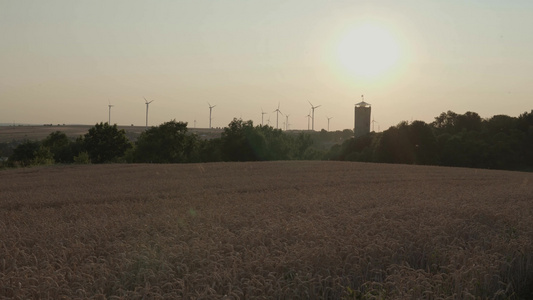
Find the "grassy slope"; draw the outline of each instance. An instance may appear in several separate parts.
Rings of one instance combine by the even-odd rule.
[[[112,165],[60,166],[0,171],[0,296],[28,298],[89,297],[100,294],[104,296],[190,298],[231,296],[235,298],[350,298],[374,296],[399,299],[426,297],[461,298],[493,298],[500,294],[514,298],[530,298],[533,273],[533,174],[527,173],[454,168],[333,162],[271,162],[267,163],[229,163],[174,165]]]

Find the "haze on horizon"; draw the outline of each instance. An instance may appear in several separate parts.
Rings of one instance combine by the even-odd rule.
[[[24,0],[18,1],[0,0],[0,123],[65,124],[92,124],[108,121],[108,100],[113,104],[110,122],[122,125],[144,125],[146,108],[143,97],[155,101],[150,105],[149,124],[153,126],[173,119],[206,128],[209,123],[209,103],[216,106],[213,110],[213,127],[224,127],[235,117],[261,124],[261,109],[268,113],[265,117],[275,128],[277,106],[289,116],[290,129],[307,129],[308,101],[322,106],[315,111],[315,130],[327,129],[327,117],[331,117],[330,130],[353,129],[353,104],[360,102],[362,93],[372,106],[372,114],[382,131],[405,120],[431,121],[442,112],[450,110],[460,113],[473,110],[485,118],[500,114],[515,116],[532,109],[533,81],[533,2],[524,0],[508,1],[493,0],[479,1],[391,1],[320,1],[316,0],[272,1],[156,1],[123,0],[109,1]]]

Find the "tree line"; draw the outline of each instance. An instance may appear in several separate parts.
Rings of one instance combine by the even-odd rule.
[[[533,171],[533,110],[529,113],[524,113],[517,117],[512,117],[504,115],[496,115],[487,119],[482,119],[476,112],[467,112],[461,115],[451,111],[441,113],[432,123],[426,123],[422,121],[403,122],[380,133],[370,133],[366,135],[345,141],[342,145],[333,146],[327,155],[327,158],[337,160],[391,163],[432,165]]]
[[[301,160],[306,159],[317,159],[319,156],[309,148],[313,143],[309,135],[303,133],[296,135],[289,135],[278,129],[268,126],[254,126],[252,121],[244,121],[240,119],[233,119],[223,132],[219,138],[205,140],[200,138],[197,134],[190,133],[185,122],[170,121],[142,132],[135,142],[131,142],[123,129],[119,130],[116,124],[100,123],[94,126],[84,135],[74,140],[69,139],[66,134],[59,131],[54,132],[41,141],[25,141],[14,148],[7,162],[9,166],[14,167],[18,166],[47,165],[58,163],[65,164],[76,163],[80,164],[89,163],[185,163],[231,161]]]
[[[332,132],[321,131],[294,134],[281,131],[270,126],[254,125],[252,121],[233,119],[218,138],[206,140],[188,131],[187,123],[173,120],[145,130],[134,143],[126,137],[125,131],[107,123],[96,124],[84,135],[72,140],[60,131],[53,132],[42,141],[27,141],[14,148],[6,164],[10,166],[21,166],[80,163],[185,163],[231,161],[310,160],[333,160],[430,165],[519,170],[533,170],[533,110],[516,117],[497,115],[484,120],[475,112],[460,114],[450,111],[440,114],[431,124],[420,121],[402,122],[380,133],[373,132],[353,139],[351,130]]]

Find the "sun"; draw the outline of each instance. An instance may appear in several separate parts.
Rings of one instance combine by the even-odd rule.
[[[400,61],[401,55],[400,45],[392,33],[384,27],[370,23],[366,23],[355,26],[344,33],[337,44],[336,53],[337,62],[344,70],[352,75],[368,79],[373,79],[384,75],[396,67]]]

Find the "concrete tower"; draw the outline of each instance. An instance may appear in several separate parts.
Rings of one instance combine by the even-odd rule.
[[[364,97],[362,94],[362,102],[356,104],[355,107],[354,130],[354,137],[358,137],[370,133],[371,115],[371,104],[364,102]]]

